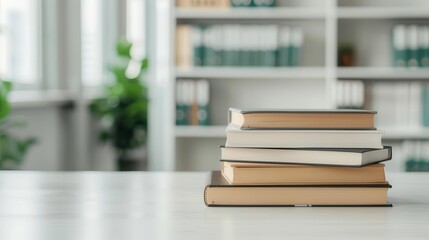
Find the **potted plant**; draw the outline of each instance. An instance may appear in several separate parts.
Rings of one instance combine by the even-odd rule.
[[[132,44],[124,39],[117,41],[116,49],[117,55],[120,61],[109,69],[115,76],[114,82],[106,86],[102,97],[91,102],[90,106],[90,110],[93,114],[101,119],[101,129],[99,135],[99,139],[103,142],[110,142],[116,151],[117,157],[117,168],[122,171],[138,170],[144,156],[134,156],[132,151],[142,146],[146,143],[147,133],[148,111],[148,104],[147,87],[141,82],[142,74],[148,69],[148,59],[138,60],[132,58],[131,54]],[[128,73],[134,71],[134,75]]]
[[[18,169],[19,165],[23,162],[25,156],[30,146],[35,143],[35,138],[21,139],[16,137],[9,131],[13,128],[18,127],[24,124],[21,122],[13,121],[9,120],[10,110],[11,112],[10,104],[7,97],[12,88],[12,84],[9,82],[0,80],[0,170],[5,170]]]

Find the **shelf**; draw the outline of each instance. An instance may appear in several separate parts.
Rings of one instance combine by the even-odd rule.
[[[337,10],[337,14],[338,18],[349,19],[356,19],[360,18],[365,19],[380,19],[413,18],[429,18],[428,6],[423,6],[419,8],[417,7],[389,7],[339,7]]]
[[[200,68],[178,69],[176,71],[176,78],[211,78],[234,79],[246,79],[250,78],[255,79],[306,79],[325,78],[325,68],[321,67],[307,67],[285,68],[259,67],[238,67],[234,68],[230,67],[198,67]]]
[[[265,19],[265,20],[288,19],[319,19],[325,17],[325,12],[323,9],[315,8],[283,8],[280,7],[276,8],[241,8],[233,9],[235,8],[223,9],[184,9],[176,8],[176,19],[181,20],[234,20],[232,19],[246,20]]]
[[[344,67],[338,68],[337,75],[338,79],[348,79],[371,80],[409,80],[407,79],[414,80],[429,80],[429,69],[412,69],[390,68],[382,68],[360,67]]]
[[[429,140],[429,129],[425,128],[420,129],[400,130],[384,130],[383,139],[384,140]]]
[[[225,138],[226,136],[225,132],[226,126],[176,126],[175,132],[175,136],[177,137],[188,138]]]
[[[10,101],[13,108],[28,108],[39,107],[60,106],[65,106],[73,104],[76,98],[76,95],[68,91],[64,90],[34,90],[30,91],[12,91],[10,94]]]

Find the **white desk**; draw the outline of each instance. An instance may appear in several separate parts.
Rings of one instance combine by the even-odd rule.
[[[208,173],[153,173],[77,172],[73,173],[55,172],[42,173],[36,172],[0,172],[0,240],[38,239],[49,240],[80,239],[78,240],[117,239],[125,240],[136,239],[142,240],[149,239],[287,239],[390,239],[429,239],[429,174],[389,174],[388,178],[393,186],[389,195],[394,208],[307,208],[303,207],[289,208],[207,208],[203,202],[203,190]]]

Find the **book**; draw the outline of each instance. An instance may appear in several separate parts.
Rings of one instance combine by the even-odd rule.
[[[418,29],[418,63],[419,67],[428,67],[429,65],[429,55],[427,55],[427,51],[429,44],[429,28],[426,26],[419,26]]]
[[[299,66],[301,61],[300,59],[302,44],[303,46],[303,32],[301,28],[299,27],[293,27],[291,31],[291,46],[289,54],[289,66]]]
[[[298,185],[294,184],[278,185],[230,185],[222,175],[220,171],[214,171],[211,175],[210,179],[204,190],[204,202],[208,207],[221,206],[392,206],[387,201],[387,193],[390,186],[388,182],[383,183],[365,184],[337,184],[315,185]]]
[[[407,55],[407,66],[411,68],[415,68],[418,67],[418,44],[418,27],[415,25],[409,25],[411,26],[407,26],[407,33],[406,31],[407,37],[407,45],[406,49]]]
[[[194,54],[195,52],[191,43],[193,35],[192,33],[194,28],[190,25],[185,25],[181,24],[176,27],[176,45],[175,47],[176,51],[175,58],[176,62],[176,66],[181,67],[190,67],[194,65],[195,65],[195,58]]]
[[[295,184],[348,184],[385,183],[384,164],[375,164],[360,168],[350,167],[317,166],[299,165],[273,164],[244,163],[237,162],[222,162],[221,171],[223,176],[230,184],[237,185],[270,185]]]
[[[184,0],[176,0],[176,6],[182,8],[226,8],[230,7],[230,4],[231,0]]]
[[[192,25],[191,36],[191,45],[192,60],[193,66],[200,66],[204,65],[204,53],[203,38],[203,34],[204,26],[195,25],[193,27]]]
[[[287,149],[253,148],[247,148],[221,147],[221,161],[226,162],[266,163],[276,164],[282,166],[288,164],[328,165],[339,166],[359,167],[384,161],[390,160],[392,157],[392,148],[385,145],[383,149],[326,149],[322,148],[300,149]]]
[[[392,34],[392,38],[393,58],[393,65],[396,67],[404,67],[407,65],[406,44],[406,26],[404,25],[395,25],[393,29]]]
[[[291,31],[289,26],[281,26],[279,30],[279,38],[278,43],[277,58],[276,65],[279,66],[283,67],[285,66],[289,66],[289,55],[291,46],[290,41],[291,43],[291,36]]]
[[[230,123],[242,129],[350,129],[371,130],[375,129],[374,124],[374,117],[377,112],[375,111],[363,110],[307,110],[267,109],[243,109],[229,108],[229,123]]]
[[[198,124],[201,125],[205,125],[205,126],[210,124],[209,111],[209,84],[208,80],[204,79],[200,80],[198,80],[196,84],[196,95],[198,106],[198,110],[197,114]]]
[[[382,135],[382,131],[372,130],[242,130],[231,125],[227,127],[226,133],[227,139],[225,147],[274,148],[367,148],[382,149],[383,147],[381,141]]]

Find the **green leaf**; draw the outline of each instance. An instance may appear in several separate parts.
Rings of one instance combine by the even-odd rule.
[[[131,59],[131,53],[132,43],[125,39],[126,38],[120,38],[122,39],[118,40],[116,47],[117,53],[119,56],[129,58],[127,59]]]
[[[142,60],[141,66],[141,70],[143,71],[147,70],[147,69],[149,65],[149,60],[146,58]]]
[[[8,81],[4,81],[0,80],[1,87],[0,88],[3,89],[1,90],[5,92],[5,94],[8,94],[12,89],[12,83]]]

